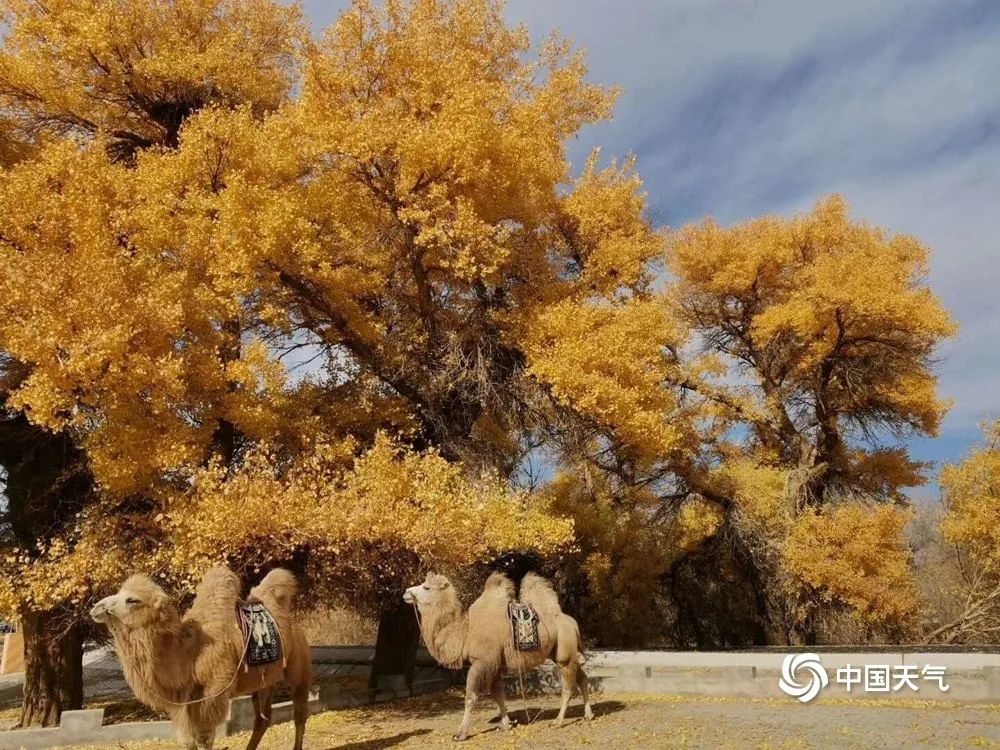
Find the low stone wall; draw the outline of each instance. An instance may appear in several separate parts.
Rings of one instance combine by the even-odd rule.
[[[121,742],[160,739],[168,740],[176,737],[171,722],[136,722],[103,726],[104,709],[75,711],[63,711],[60,727],[13,730],[0,733],[0,749],[5,750],[31,750],[69,745],[82,745],[91,744],[110,748]]]
[[[967,703],[1000,703],[1000,654],[985,652],[858,651],[854,652],[822,650],[817,653],[830,682],[815,699],[926,699]],[[779,689],[783,661],[792,652],[770,651],[753,652],[646,652],[592,651],[585,656],[585,668],[591,686],[598,692],[721,696],[794,700]],[[173,725],[164,721],[103,725],[103,709],[64,712],[61,727],[0,732],[0,750],[25,750],[87,744],[111,747],[128,740],[173,739]],[[867,694],[857,686],[849,693],[837,681],[837,671],[848,666],[863,669],[866,664],[893,667],[932,665],[945,668],[946,693],[921,681],[919,691],[903,690]],[[365,705],[409,696],[409,690],[400,678],[383,679],[374,694],[365,688],[346,688],[338,681],[320,682],[319,690],[310,697],[310,713]],[[318,670],[360,678],[367,675],[373,650],[361,649],[314,649],[314,662]],[[560,691],[558,668],[550,663],[527,675],[508,675],[508,694],[519,695],[522,682],[527,693],[550,693]],[[439,669],[422,653],[413,689],[414,695],[434,692],[462,682],[461,674]],[[220,737],[251,729],[254,715],[250,697],[233,700],[227,721],[219,730]],[[293,707],[290,701],[272,706],[273,724],[292,720]]]
[[[103,725],[104,709],[63,711],[60,727],[17,730],[0,733],[0,750],[32,750],[73,745],[96,745],[102,747],[113,747],[122,742],[148,740],[170,740],[175,738],[174,726],[168,721],[135,722]],[[322,689],[310,696],[310,714],[332,709],[338,709],[371,704],[368,691],[326,691]],[[254,711],[251,698],[247,696],[232,700],[228,719],[219,729],[218,736],[222,737],[250,730],[254,722]],[[272,725],[293,720],[293,704],[289,701],[272,704]],[[442,690],[451,685],[451,680],[441,679],[414,682],[414,695]],[[409,690],[383,690],[376,693],[374,699],[376,703],[409,696]]]
[[[1000,704],[1000,654],[985,652],[859,651],[855,652],[822,650],[816,653],[829,682],[814,699],[909,699]],[[779,686],[784,659],[790,654],[802,652],[645,652],[596,651],[586,654],[585,668],[591,686],[598,691],[707,696],[795,699],[783,693]],[[944,683],[949,689],[943,692],[935,681],[916,678],[917,691],[905,686],[898,690],[866,691],[863,681],[865,665],[889,667],[894,673],[905,665],[917,676],[925,665],[945,668]],[[559,691],[558,669],[553,665],[546,665],[524,679],[526,689],[548,693]],[[838,670],[858,667],[862,684],[854,684],[849,692],[838,678]],[[517,676],[508,678],[508,691],[519,690]],[[800,682],[807,681],[811,676],[806,672],[797,675]]]
[[[62,712],[60,727],[15,730],[0,732],[0,750],[32,750],[73,745],[96,745],[100,747],[113,747],[122,742],[146,740],[171,740],[175,738],[174,726],[168,721],[133,722],[104,725],[104,708]],[[318,688],[310,697],[310,715],[327,710],[362,706],[410,696],[410,690],[401,679],[383,678],[374,693],[366,688],[345,689],[340,683],[333,681],[321,682]],[[364,677],[368,674],[373,648],[318,648],[313,651],[315,669],[321,673]],[[425,653],[418,656],[418,670],[413,685],[413,694],[417,695],[444,690],[453,684],[456,674],[437,667]],[[218,736],[222,737],[250,730],[254,721],[254,711],[251,697],[245,696],[232,701],[228,718],[219,728]],[[272,704],[272,725],[293,720],[293,705],[291,701]]]

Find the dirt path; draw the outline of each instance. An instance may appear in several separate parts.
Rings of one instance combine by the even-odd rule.
[[[307,730],[306,750],[369,750],[456,747],[504,750],[553,750],[557,748],[750,748],[773,750],[780,748],[893,748],[902,747],[947,748],[1000,747],[1000,706],[978,707],[923,703],[915,701],[853,702],[820,702],[807,706],[784,700],[743,700],[624,695],[601,695],[594,704],[597,717],[590,725],[583,722],[579,705],[572,706],[568,725],[558,731],[547,724],[555,713],[556,699],[529,700],[530,709],[543,711],[537,722],[503,733],[495,726],[496,710],[487,700],[476,713],[470,740],[463,747],[451,741],[462,711],[462,696],[457,692],[355,710],[327,712],[311,718]],[[270,729],[261,750],[286,750],[291,746],[292,726],[287,724]],[[138,743],[119,746],[128,750],[166,750],[175,746],[170,743]],[[234,736],[216,744],[217,749],[243,750],[247,736]],[[520,710],[511,715],[521,719]]]

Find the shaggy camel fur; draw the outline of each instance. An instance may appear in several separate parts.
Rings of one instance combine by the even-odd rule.
[[[246,643],[235,612],[242,584],[235,574],[222,566],[209,569],[199,586],[193,604],[182,619],[162,588],[144,575],[134,575],[125,582],[118,593],[100,601],[91,611],[92,619],[109,627],[123,668],[125,679],[141,702],[168,714],[176,727],[183,747],[189,750],[212,750],[217,727],[226,719],[231,697],[250,694],[253,698],[255,722],[247,750],[255,750],[270,722],[272,693],[276,683],[283,680],[293,691],[296,750],[302,749],[311,677],[311,653],[303,632],[291,615],[291,605],[298,587],[294,576],[288,570],[274,569],[250,592],[249,601],[263,603],[278,625],[284,658],[268,665],[247,668],[244,663]]]
[[[521,652],[514,647],[507,605],[516,597],[514,583],[502,573],[492,573],[487,580],[482,594],[465,613],[453,586],[444,576],[429,573],[424,584],[406,589],[404,601],[417,605],[423,639],[431,655],[446,668],[457,669],[469,662],[464,716],[456,740],[465,740],[468,736],[472,712],[479,695],[489,690],[500,708],[502,729],[510,729],[510,722],[506,710],[503,674],[505,670],[520,674],[534,669],[550,657],[561,667],[562,699],[560,711],[552,725],[561,726],[575,687],[579,686],[584,701],[586,721],[593,718],[586,677],[580,665],[581,638],[576,620],[562,612],[556,595],[549,581],[532,573],[526,575],[521,583],[520,600],[533,606],[539,617],[540,649]]]

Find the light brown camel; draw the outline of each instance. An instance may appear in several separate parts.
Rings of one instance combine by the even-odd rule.
[[[256,667],[245,667],[246,644],[235,610],[242,585],[235,574],[222,566],[209,569],[199,586],[192,607],[181,617],[163,589],[146,576],[134,575],[125,582],[118,593],[100,601],[91,611],[92,619],[109,626],[126,680],[140,701],[169,715],[176,728],[183,747],[189,750],[212,750],[217,727],[226,719],[231,698],[251,694],[255,711],[254,727],[246,750],[255,750],[270,723],[272,694],[275,684],[282,680],[293,692],[296,750],[302,750],[311,678],[311,652],[303,632],[291,615],[291,606],[298,587],[294,575],[285,569],[273,569],[250,593],[248,601],[262,603],[276,621],[284,656],[272,664]]]
[[[587,679],[580,665],[581,638],[576,620],[562,612],[556,595],[549,581],[533,573],[526,574],[521,584],[520,601],[531,605],[538,615],[540,649],[522,652],[515,648],[507,606],[515,597],[514,583],[502,573],[493,573],[488,577],[482,594],[465,613],[451,582],[443,576],[429,573],[424,583],[405,590],[404,601],[417,605],[422,636],[431,655],[445,667],[455,669],[469,663],[464,716],[455,740],[465,740],[468,736],[473,709],[480,694],[490,691],[500,708],[502,729],[510,729],[510,722],[506,709],[503,676],[505,670],[522,675],[551,657],[561,668],[562,704],[553,726],[561,726],[575,687],[579,685],[584,703],[584,718],[588,721],[594,717],[589,700]]]

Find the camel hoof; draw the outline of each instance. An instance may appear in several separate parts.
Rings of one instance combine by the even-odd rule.
[[[467,737],[460,734],[456,734],[452,736],[453,741],[460,742],[464,741],[468,738]]]
[[[592,721],[594,718],[594,714],[592,710],[588,707],[585,712],[584,717],[585,721]]]
[[[561,728],[563,725],[563,720],[561,719],[557,719],[552,722],[551,726],[555,728]]]

